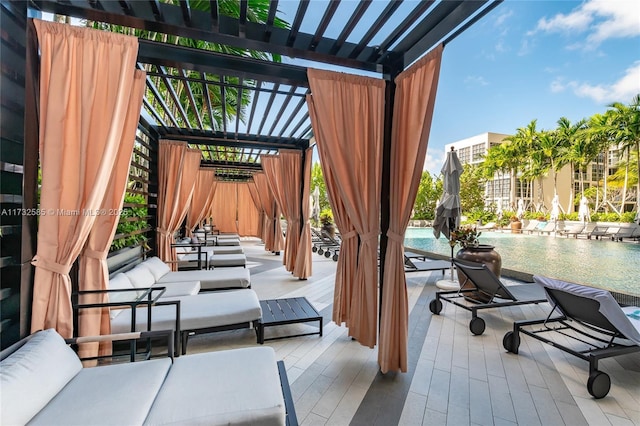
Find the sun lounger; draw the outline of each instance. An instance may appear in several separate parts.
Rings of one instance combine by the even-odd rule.
[[[160,284],[172,282],[191,281],[200,281],[201,291],[241,288],[251,288],[250,272],[248,268],[219,268],[211,270],[185,271],[170,271],[169,266],[156,257],[151,257],[139,264],[145,267],[153,274],[156,283]]]
[[[477,227],[478,230],[492,230],[496,229],[496,222],[489,222],[485,224],[478,226]]]
[[[420,260],[408,258],[405,253],[405,273],[410,272],[417,272],[434,271],[441,270],[444,276],[445,271],[449,270],[452,266],[450,261],[438,260]]]
[[[542,288],[534,284],[526,284],[505,286],[491,270],[484,264],[453,259],[454,265],[467,276],[467,280],[461,284],[461,290],[437,291],[435,299],[430,302],[429,309],[434,314],[439,314],[443,308],[442,300],[451,303],[472,313],[472,318],[469,324],[470,331],[475,335],[481,335],[485,329],[485,323],[483,319],[477,316],[477,312],[480,310],[528,304],[535,304],[547,302]],[[469,288],[468,284],[472,284],[474,288]]]
[[[535,230],[539,235],[546,234],[550,235],[551,233],[555,231],[556,223],[552,221],[553,222],[540,222],[536,228]]]
[[[580,233],[576,234],[576,238],[582,238],[582,237],[586,238],[590,238],[590,235],[598,225],[594,222],[588,222]]]
[[[607,235],[607,231],[609,228],[608,226],[604,226],[598,225],[588,234],[587,238],[590,239],[594,238],[595,239],[599,239]]]
[[[503,345],[507,351],[517,354],[520,342],[520,332],[589,362],[589,377],[587,383],[588,392],[595,398],[602,398],[608,394],[611,384],[610,376],[598,369],[598,362],[602,359],[640,351],[640,307],[622,308],[608,291],[534,275],[534,280],[544,289],[553,309],[547,318],[537,320],[515,321],[513,330],[504,335]],[[576,348],[567,347],[564,341],[576,341]],[[562,334],[563,339],[555,339],[544,337]]]
[[[248,327],[261,319],[261,309],[256,293],[249,289],[234,290],[197,294],[197,288],[191,282],[166,283],[155,283],[152,288],[164,288],[166,292],[162,293],[152,308],[151,330],[171,330],[175,331],[176,353],[178,350],[177,345],[182,341],[182,354],[186,352],[188,335]],[[119,297],[123,294],[112,290],[131,290],[141,292],[152,286],[144,287],[140,286],[152,282],[153,276],[143,267],[139,265],[130,271],[117,274],[109,280],[109,301],[115,303],[126,302]],[[119,333],[146,330],[148,322],[146,313],[147,303],[138,305],[145,310],[135,316],[136,329],[132,330],[132,316],[131,309],[118,309],[112,308],[110,312],[112,333]],[[124,307],[132,305],[123,303]]]
[[[615,229],[611,227],[607,229],[607,236],[610,236],[613,241],[621,241],[625,238],[630,239],[636,239],[640,238],[640,226],[633,224],[624,224]]]
[[[187,345],[189,336],[198,334],[242,328],[248,328],[252,325],[256,326],[262,315],[260,303],[255,292],[249,289],[241,289],[186,296],[162,297],[152,308],[151,330],[175,330],[177,341],[181,342],[182,354],[186,353]],[[111,319],[111,328],[113,333],[131,332],[131,309],[120,309],[115,312]],[[136,331],[142,331],[147,330],[147,315],[141,313],[136,315]]]
[[[584,230],[585,226],[584,224],[575,224],[558,232],[558,234],[564,236],[568,238],[572,236],[577,239],[577,235],[581,233]]]
[[[522,229],[522,233],[528,232],[526,233],[530,234],[535,231],[538,226],[540,222],[536,220],[532,220]]]

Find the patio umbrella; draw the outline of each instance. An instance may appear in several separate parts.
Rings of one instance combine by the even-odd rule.
[[[503,214],[502,205],[502,198],[497,198],[497,202],[496,200],[497,206],[496,211],[496,215],[499,220],[502,219]]]
[[[516,215],[519,219],[523,217],[524,213],[524,200],[520,198],[521,199],[518,199]]]
[[[589,221],[589,214],[588,201],[586,197],[582,196],[580,203],[578,214],[579,220],[584,222]]]
[[[451,231],[457,229],[460,223],[461,210],[460,205],[460,176],[463,171],[463,167],[459,160],[455,151],[451,147],[451,151],[447,153],[447,158],[441,170],[443,177],[443,194],[439,201],[433,225],[434,236],[438,239],[442,233],[447,239],[451,240]],[[453,281],[453,255],[454,245],[450,240],[451,252],[451,281]]]
[[[316,186],[313,191],[312,193],[313,205],[312,203],[313,208],[312,215],[316,223],[317,222],[319,221],[320,206],[319,203],[319,194],[320,196],[319,188],[320,187]]]
[[[555,194],[552,200],[552,209],[550,213],[550,220],[553,221],[557,221],[559,217],[560,213],[560,211],[559,198],[557,194]]]

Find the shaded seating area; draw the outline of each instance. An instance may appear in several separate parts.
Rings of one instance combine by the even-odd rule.
[[[507,351],[518,354],[521,341],[521,333],[588,362],[588,370],[587,391],[596,399],[602,398],[608,394],[611,386],[611,380],[608,374],[599,370],[599,360],[640,351],[640,307],[621,307],[608,291],[540,276],[534,276],[534,280],[544,291],[553,309],[546,318],[534,320],[518,321],[514,323],[513,330],[505,334],[502,344]]]
[[[472,334],[479,335],[483,333],[486,326],[484,320],[478,316],[478,311],[529,304],[536,304],[546,302],[545,294],[542,288],[534,284],[527,284],[506,286],[500,280],[485,264],[464,261],[459,259],[453,259],[453,263],[459,271],[463,273],[465,277],[461,283],[460,290],[441,290],[436,292],[436,297],[429,304],[429,308],[432,313],[438,315],[443,309],[443,301],[450,303],[471,312],[472,317],[469,323],[469,328]]]

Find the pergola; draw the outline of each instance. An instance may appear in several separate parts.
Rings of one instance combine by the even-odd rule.
[[[33,41],[27,38],[27,16],[45,12],[102,23],[282,56],[282,63],[139,38],[138,68],[147,71],[145,96],[139,125],[154,146],[161,139],[185,141],[202,151],[201,167],[213,167],[221,179],[245,180],[261,168],[260,155],[277,153],[281,149],[307,150],[314,133],[305,97],[310,93],[307,67],[338,70],[359,74],[375,75],[385,80],[385,100],[380,203],[380,292],[384,291],[384,259],[389,223],[391,129],[396,76],[436,46],[448,43],[500,4],[502,0],[426,1],[271,1],[268,9],[266,22],[252,22],[248,0],[239,0],[237,18],[219,13],[223,1],[209,0],[207,10],[195,10],[188,1],[139,0],[31,0],[2,3],[3,27],[13,29],[3,35],[3,48],[16,51],[21,60],[10,64],[10,56],[2,54],[3,71],[15,69],[16,79],[10,71],[3,72],[3,80],[22,81],[21,90],[11,92],[25,98],[5,102],[4,90],[2,108],[20,116],[20,109],[13,104],[24,105],[24,130],[10,137],[25,148],[20,173],[25,188],[17,195],[3,190],[2,204],[28,208],[35,207],[35,177],[37,149],[31,127],[37,120],[30,94],[34,89],[26,76],[34,65],[25,59]],[[3,243],[2,267],[21,283],[8,292],[18,296],[20,307],[12,320],[22,336],[28,329],[32,274],[24,266],[34,254],[35,218],[2,227],[21,242],[22,254],[11,261]],[[244,116],[227,114],[243,102],[247,102]],[[5,171],[11,168],[6,165],[20,162],[2,159]],[[278,17],[290,24],[287,29],[278,25]],[[212,91],[218,93],[219,106],[213,104]],[[349,149],[349,141],[344,140],[345,155]]]

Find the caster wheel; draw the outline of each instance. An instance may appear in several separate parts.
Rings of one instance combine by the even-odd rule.
[[[324,255],[326,258],[330,258],[331,257],[331,253],[330,251],[326,251],[324,254]]]
[[[518,354],[519,345],[520,343],[520,339],[519,335],[517,335],[512,331],[508,331],[505,335],[503,339],[503,347],[509,352],[516,354]]]
[[[432,313],[436,315],[437,315],[442,311],[443,305],[441,301],[437,299],[433,299],[429,304],[429,308]]]
[[[469,328],[473,335],[480,335],[484,332],[486,325],[484,320],[478,317],[476,317],[471,320],[469,324]]]
[[[594,398],[598,399],[602,398],[607,395],[610,389],[611,385],[611,381],[609,375],[603,372],[597,370],[590,374],[587,384],[588,391]]]
[[[339,258],[338,254],[334,254],[332,258],[333,260],[333,261],[337,262],[338,260],[338,256]]]
[[[312,252],[314,252],[314,253],[318,251],[318,248],[315,246],[312,247]]]
[[[319,255],[323,255],[324,251],[324,250],[320,248],[320,250],[319,248],[317,252]]]

